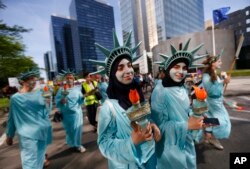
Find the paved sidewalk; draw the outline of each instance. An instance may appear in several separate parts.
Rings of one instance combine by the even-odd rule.
[[[232,77],[230,82],[227,87],[226,92],[225,90],[224,96],[229,97],[233,96],[246,95],[250,95],[250,76],[245,76],[240,77]]]

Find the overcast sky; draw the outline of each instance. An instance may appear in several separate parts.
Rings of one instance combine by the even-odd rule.
[[[16,25],[22,26],[26,28],[31,28],[32,30],[31,32],[23,34],[23,42],[26,46],[26,50],[25,54],[33,57],[35,62],[39,64],[39,67],[44,67],[44,63],[43,56],[45,52],[51,50],[51,45],[49,29],[50,19],[51,14],[56,14],[59,16],[69,16],[69,7],[71,0],[1,0],[7,7],[6,9],[0,11],[0,20],[2,20],[6,23],[11,26]],[[204,0],[204,12],[205,20],[212,19],[212,10],[227,6],[231,7],[229,13],[246,7],[250,5],[250,0]],[[180,2],[183,0],[175,0]],[[108,0],[111,1],[116,1],[114,0]]]

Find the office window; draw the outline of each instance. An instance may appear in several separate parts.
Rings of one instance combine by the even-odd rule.
[[[250,15],[249,14],[249,11],[246,11],[246,16]]]
[[[250,27],[247,27],[246,30],[246,32],[250,32]]]
[[[247,19],[246,22],[246,24],[249,24],[250,23],[250,19]]]

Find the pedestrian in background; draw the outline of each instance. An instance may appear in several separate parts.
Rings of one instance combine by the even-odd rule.
[[[223,97],[224,85],[229,83],[230,81],[230,76],[227,77],[225,76],[221,78],[218,76],[216,70],[221,68],[222,63],[221,58],[220,58],[222,54],[221,54],[217,56],[211,56],[209,57],[202,63],[206,65],[206,66],[203,72],[204,72],[202,79],[202,83],[208,95],[207,99],[209,112],[206,115],[211,118],[218,118],[219,120],[220,125],[207,128],[205,131],[205,142],[208,143],[212,144],[216,149],[223,150],[224,148],[221,144],[218,139],[228,138],[230,134],[231,130],[231,124],[228,113],[223,104]]]
[[[98,83],[98,88],[102,97],[101,102],[102,105],[104,102],[108,97],[107,92],[108,85],[107,81],[108,83],[107,78],[105,75],[102,75],[99,82]]]
[[[90,123],[95,129],[96,132],[97,128],[96,114],[99,101],[97,99],[95,95],[95,91],[97,91],[97,81],[92,80],[92,77],[89,72],[85,72],[83,75],[86,81],[82,83],[82,94],[84,95],[85,99],[84,103],[86,107],[87,111],[87,116]]]
[[[65,82],[64,87],[60,88],[57,93],[55,99],[56,105],[62,115],[62,120],[63,126],[66,132],[66,142],[69,146],[74,148],[81,153],[85,152],[86,148],[82,146],[82,136],[83,118],[82,105],[84,100],[83,96],[81,92],[81,87],[79,86],[74,86],[75,77],[74,76],[73,72],[69,71],[63,71],[64,74],[61,75],[64,77]]]
[[[34,90],[36,85],[37,78],[40,74],[38,70],[34,70],[32,71],[26,72],[20,75],[19,81],[22,86],[21,90],[12,96],[10,102],[10,110],[7,125],[7,129],[6,131],[7,137],[6,141],[8,145],[13,145],[13,138],[16,131],[19,137],[19,145],[21,153],[22,169],[42,169],[43,167],[47,145],[51,143],[52,137],[52,131],[51,124],[49,118],[49,114],[51,110],[52,106],[50,97],[44,98],[42,90]]]

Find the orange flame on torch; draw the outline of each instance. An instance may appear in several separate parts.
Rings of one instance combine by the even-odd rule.
[[[195,93],[197,99],[203,101],[207,98],[207,93],[205,89],[204,88],[196,87],[198,86],[193,86]]]
[[[129,98],[129,99],[133,105],[138,103],[140,99],[140,98],[139,94],[136,89],[130,89]]]
[[[44,86],[44,92],[48,92],[49,90],[48,86]]]
[[[66,84],[64,84],[64,90],[66,91],[68,89],[68,85]]]

